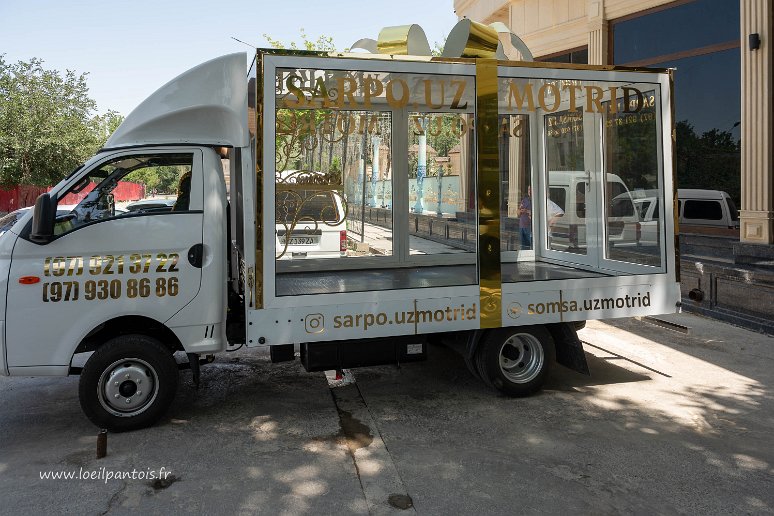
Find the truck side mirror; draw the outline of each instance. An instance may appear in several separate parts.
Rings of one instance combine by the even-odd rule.
[[[30,234],[30,240],[35,243],[40,244],[45,244],[53,240],[56,211],[56,203],[51,197],[49,193],[44,193],[37,197],[34,208],[32,226],[32,230]]]

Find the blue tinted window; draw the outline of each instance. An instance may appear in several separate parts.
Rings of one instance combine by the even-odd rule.
[[[740,0],[695,0],[612,24],[613,40],[612,63],[621,65],[632,64],[666,68],[676,68],[674,101],[677,138],[675,151],[678,183],[682,188],[713,188],[729,192],[734,199],[740,199],[740,133],[741,107]]]
[[[613,27],[614,48],[613,53],[614,63],[622,65],[636,61],[726,42],[740,39],[740,3],[736,0],[698,0],[621,22],[614,22]]]
[[[741,191],[740,177],[741,161],[739,142],[740,138],[741,102],[740,49],[732,49],[658,64],[653,66],[675,67],[675,114],[677,138],[675,151],[678,185],[684,188],[708,188],[726,191],[735,199],[740,199]]]
[[[655,67],[676,68],[675,76],[675,115],[676,121],[688,120],[699,135],[713,129],[731,132],[736,142],[740,137],[740,128],[737,124],[741,119],[741,96],[740,49],[731,49],[725,51],[654,64]]]

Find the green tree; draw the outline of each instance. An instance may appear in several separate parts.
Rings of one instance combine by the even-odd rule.
[[[93,121],[95,125],[94,128],[100,141],[105,142],[109,137],[118,127],[123,121],[125,117],[119,113],[113,110],[110,110],[104,114],[94,117]]]
[[[146,185],[146,196],[163,194],[168,195],[172,195],[176,193],[181,171],[178,167],[170,166],[159,166],[142,168],[132,172],[123,178],[124,181],[140,183]]]
[[[264,33],[263,36],[272,48],[279,49],[299,50],[312,51],[335,52],[336,48],[332,37],[323,35],[318,36],[316,40],[311,40],[302,27],[300,30],[301,43],[300,47],[294,40],[287,44],[275,39]]]
[[[694,127],[686,120],[676,122],[676,147],[675,151],[677,168],[678,188],[707,188],[716,189],[728,192],[739,206],[741,196],[741,176],[740,141],[734,141],[733,135],[729,131],[725,131],[714,128],[699,135],[695,131]]]
[[[452,114],[435,114],[430,117],[430,122],[428,126],[428,133],[427,138],[428,142],[437,152],[439,157],[446,157],[453,148],[461,143],[460,115]]]
[[[316,134],[295,129],[300,119],[308,117],[303,111],[295,112],[285,109],[278,109],[277,114],[277,131],[275,137],[275,143],[278,157],[277,162],[278,171],[301,167],[299,161],[306,163],[306,168],[320,172],[330,173],[333,162],[334,142],[327,142],[319,130],[322,122],[326,116],[333,117],[333,126],[336,127],[337,112],[320,109],[314,110],[311,114],[314,118],[318,130]],[[335,52],[336,48],[332,37],[321,35],[312,40],[301,27],[300,32],[301,45],[293,41],[287,44],[264,33],[263,36],[272,48],[281,49],[326,52]],[[323,163],[323,148],[327,145],[327,161]],[[346,163],[346,154],[343,162],[339,164],[339,170],[335,172],[340,176],[340,171]],[[344,137],[346,147],[347,133]]]
[[[93,154],[104,142],[109,131],[120,123],[120,115],[112,111],[100,117],[92,115],[96,108],[96,102],[89,97],[85,73],[79,75],[71,70],[61,72],[44,68],[42,60],[37,58],[10,64],[0,54],[0,184],[31,184],[44,186],[57,183],[68,172]]]

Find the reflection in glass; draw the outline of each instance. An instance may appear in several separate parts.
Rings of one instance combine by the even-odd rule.
[[[660,99],[657,91],[641,88],[641,97],[629,99],[631,112],[624,112],[624,98],[617,98],[615,109],[611,111],[610,101],[605,103],[604,134],[605,164],[608,171],[605,191],[605,206],[607,215],[605,219],[605,255],[610,259],[654,266],[660,266],[662,257],[659,236],[662,232],[657,207],[662,194],[659,188],[659,171],[657,109]]]
[[[500,118],[500,160],[502,193],[501,206],[501,251],[525,251],[533,249],[533,230],[531,178],[529,115],[507,115]]]
[[[637,17],[611,23],[614,64],[676,68],[674,82],[676,133],[676,174],[681,188],[706,188],[708,184],[717,189],[728,192],[735,201],[739,202],[741,197],[741,154],[740,149],[741,93],[740,2],[728,0],[696,0],[689,2],[676,2],[665,9],[659,9]],[[657,33],[659,37],[648,37]]]
[[[741,134],[740,130],[741,110],[741,58],[738,48],[724,51],[686,58],[654,65],[674,67],[691,73],[675,73],[676,160],[678,183],[681,188],[706,188],[709,183],[715,189],[728,192],[735,201],[739,203],[741,196]]]
[[[409,248],[412,255],[474,253],[477,241],[473,167],[472,162],[472,116],[466,114],[413,112],[409,114],[408,169]]]
[[[740,6],[738,1],[726,0],[697,0],[689,2],[681,3],[673,7],[623,21],[613,23],[614,63],[623,65],[688,50],[739,40],[740,22]],[[657,33],[658,37],[649,36]]]
[[[359,256],[384,256],[392,254],[391,173],[391,118],[389,113],[327,110],[295,110],[282,108],[277,110],[276,127],[276,240],[278,260],[321,258],[339,258]]]
[[[546,233],[548,249],[587,255],[587,223],[585,214],[586,196],[590,188],[584,161],[585,152],[584,143],[583,112],[567,110],[544,116],[546,138],[545,142],[546,164],[548,184],[548,197],[545,201],[545,212],[547,216]]]

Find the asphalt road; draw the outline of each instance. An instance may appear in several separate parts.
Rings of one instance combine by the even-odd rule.
[[[774,512],[774,339],[688,314],[667,318],[691,327],[689,336],[637,320],[594,322],[581,332],[593,376],[586,377],[555,366],[543,393],[526,399],[509,399],[490,391],[468,373],[461,358],[443,347],[432,347],[428,363],[355,370],[356,383],[331,389],[323,373],[305,373],[299,363],[270,364],[266,353],[249,351],[223,355],[202,370],[202,384],[198,391],[190,386],[190,372],[181,373],[181,388],[167,418],[153,429],[109,436],[107,458],[95,459],[97,429],[81,413],[77,398],[77,378],[0,378],[0,514],[71,512],[90,514],[183,513],[344,514],[385,513],[456,514],[604,514],[637,513],[741,514]],[[98,472],[148,473],[162,468],[171,473],[163,482],[144,479],[44,479],[47,472]]]

